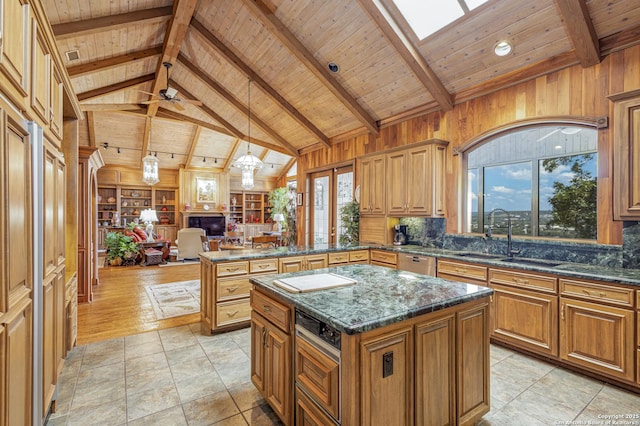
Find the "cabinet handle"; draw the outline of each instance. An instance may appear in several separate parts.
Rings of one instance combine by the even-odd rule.
[[[514,276],[513,281],[514,282],[518,284],[529,284],[529,280],[525,279],[522,279],[516,278]]]
[[[459,273],[463,274],[467,272],[466,269],[459,268],[455,268],[455,270],[458,274]]]
[[[606,293],[605,292],[597,291],[593,290],[583,289],[583,293],[587,294],[587,295],[595,297],[599,297],[603,298],[606,297]]]
[[[238,289],[237,285],[236,287],[231,287],[227,288],[227,291],[231,293],[232,293],[238,290]]]
[[[229,317],[232,317],[236,315],[239,311],[237,310],[232,312],[227,313],[228,318]]]
[[[267,331],[266,328],[263,328],[262,333],[262,346],[265,347],[266,347],[266,335]]]
[[[227,269],[227,272],[234,272],[239,270],[239,267],[236,267],[234,268],[229,267],[225,269]]]
[[[565,318],[564,308],[565,304],[563,302],[561,305],[561,320],[563,320],[564,322]]]
[[[267,305],[263,305],[263,310],[266,312],[271,312],[271,307]]]
[[[263,269],[268,267],[268,265],[264,264],[259,264],[258,267],[259,269]]]

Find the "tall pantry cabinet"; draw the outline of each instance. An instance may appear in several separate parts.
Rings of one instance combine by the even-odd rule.
[[[75,203],[67,204],[67,163],[62,149],[67,146],[63,136],[63,103],[68,102],[69,121],[76,120],[81,111],[75,98],[67,95],[73,91],[55,43],[52,31],[39,0],[1,0],[0,5],[0,119],[0,290],[0,426],[42,424],[51,407],[55,407],[55,389],[71,340],[67,317],[69,306],[67,300],[75,283],[75,262],[68,262],[66,241],[68,233],[78,225],[67,221],[67,206]]]

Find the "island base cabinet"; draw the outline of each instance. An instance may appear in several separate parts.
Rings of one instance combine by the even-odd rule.
[[[333,426],[338,424],[325,413],[300,389],[296,389],[296,405],[295,409],[296,421],[296,426]]]
[[[361,341],[361,419],[363,425],[393,425],[400,426],[413,424],[413,336],[412,327],[404,328],[387,334]]]
[[[435,426],[455,424],[456,418],[455,383],[455,314],[450,314],[443,317],[416,325],[416,390],[415,425],[431,425]]]
[[[634,360],[634,312],[630,310],[560,297],[560,358],[572,364],[609,376],[628,381],[635,381]]]

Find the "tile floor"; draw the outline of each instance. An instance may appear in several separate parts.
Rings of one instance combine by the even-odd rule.
[[[77,347],[68,356],[60,382],[56,413],[51,416],[47,425],[216,425],[220,426],[281,424],[251,384],[249,359],[250,349],[249,330],[245,329],[214,336],[201,336],[198,324],[176,328],[145,333]],[[606,415],[640,415],[640,396],[492,344],[491,353],[491,412],[484,416],[479,425],[517,425],[606,424]],[[640,425],[640,419],[621,419],[616,424]]]

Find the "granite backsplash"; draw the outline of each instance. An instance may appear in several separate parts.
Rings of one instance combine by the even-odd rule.
[[[588,243],[571,242],[558,240],[534,240],[513,238],[513,248],[520,249],[519,257],[533,258],[598,265],[609,267],[640,268],[640,222],[625,222],[623,228],[623,245],[608,245]],[[446,234],[446,218],[426,218],[408,217],[399,219],[399,223],[407,225],[408,243],[431,248],[439,248],[459,251],[486,252],[492,254],[507,254],[507,238],[500,236],[485,238],[476,235]]]

